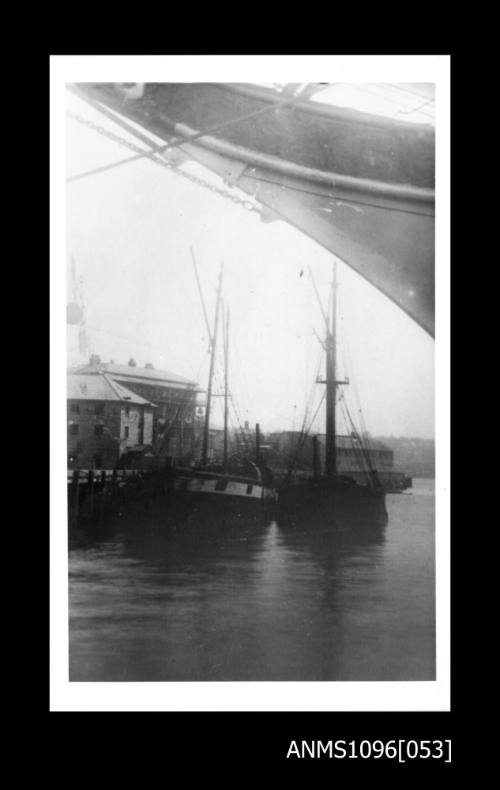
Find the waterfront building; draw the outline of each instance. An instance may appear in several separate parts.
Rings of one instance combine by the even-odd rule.
[[[90,362],[75,369],[81,375],[97,373],[105,374],[109,380],[120,385],[146,401],[155,404],[152,427],[152,438],[151,442],[153,455],[161,457],[170,456],[180,461],[189,459],[193,457],[199,437],[199,426],[202,421],[197,397],[200,390],[195,382],[168,371],[157,370],[150,362],[140,368],[132,357],[126,365],[113,362],[103,363],[99,356],[94,354],[90,357]]]
[[[69,372],[67,378],[67,416],[68,468],[79,468],[112,469],[119,465],[122,458],[127,455],[152,449],[153,435],[153,417],[156,405],[121,385],[104,372],[96,371],[84,373]]]
[[[378,440],[363,435],[362,447],[358,436],[352,435],[336,435],[336,458],[338,474],[347,474],[362,485],[365,480],[369,466],[378,473],[380,481],[386,484],[400,485],[405,478],[404,473],[394,470],[394,452],[386,444]],[[269,462],[276,468],[286,469],[290,463],[298,470],[313,470],[313,437],[309,435],[305,437],[298,431],[283,431],[271,433],[266,440],[270,448],[268,454]],[[326,438],[324,434],[317,434],[319,462],[322,469],[325,464]]]

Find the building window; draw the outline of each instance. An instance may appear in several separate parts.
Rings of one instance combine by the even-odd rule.
[[[129,438],[129,426],[125,426],[124,429],[124,438]]]
[[[78,435],[79,433],[79,424],[75,423],[71,423],[69,426],[69,429],[70,435]]]
[[[104,427],[102,424],[98,424],[94,426],[94,435],[97,436],[102,436],[103,434]]]
[[[102,469],[103,465],[102,456],[101,454],[94,454],[93,458],[94,462],[94,468],[98,469]]]
[[[79,404],[75,403],[71,403],[73,404],[70,404],[70,411],[73,413],[80,413],[80,408]]]
[[[127,418],[130,414],[130,406],[126,406],[125,409],[125,416],[127,416]]]
[[[105,405],[102,403],[97,403],[99,404],[95,404],[94,411],[95,415],[103,415],[105,410]]]

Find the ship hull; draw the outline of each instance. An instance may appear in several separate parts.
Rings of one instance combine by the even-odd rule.
[[[311,480],[282,486],[279,492],[277,511],[277,520],[279,524],[289,524],[294,525],[307,523],[312,519],[319,521],[325,526],[340,527],[368,526],[379,527],[387,523],[388,518],[385,500],[385,490],[365,486],[336,484],[329,481],[317,483]]]
[[[178,529],[196,528],[204,531],[228,527],[242,529],[248,526],[268,524],[275,514],[276,493],[273,488],[263,485],[260,481],[227,475],[185,471],[177,472],[166,488],[167,509],[166,514],[166,525]]]
[[[201,83],[148,83],[135,96],[118,84],[92,83],[71,87],[78,96],[150,146],[152,137],[139,133],[137,125],[162,140],[176,145],[164,151],[163,163],[179,170],[186,159],[194,160],[257,200],[263,206],[262,221],[285,220],[340,258],[392,300],[430,334],[434,335],[434,129],[430,126],[397,121],[311,101],[294,101],[293,106],[283,105],[283,95],[255,86]],[[246,115],[259,112],[249,121]]]

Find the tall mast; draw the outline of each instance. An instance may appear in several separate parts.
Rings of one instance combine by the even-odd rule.
[[[228,358],[229,336],[229,317],[230,315],[229,306],[227,306],[225,312],[225,317],[223,325],[224,333],[224,428],[223,471],[227,473],[228,461]]]
[[[337,288],[337,261],[333,262],[333,278],[332,282],[330,327],[327,332],[326,345],[326,458],[325,469],[327,476],[332,477],[336,475],[337,469],[336,436],[336,395],[337,391],[336,368],[336,310]]]
[[[219,275],[215,316],[213,333],[211,339],[211,353],[208,384],[207,391],[207,400],[205,414],[205,418],[203,439],[202,462],[203,466],[207,465],[210,412],[212,393],[212,387],[214,367],[216,346],[219,318],[220,302],[223,268],[223,264],[221,264]]]

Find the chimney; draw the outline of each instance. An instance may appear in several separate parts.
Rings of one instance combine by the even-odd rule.
[[[131,358],[130,358],[128,362],[128,366],[135,367],[136,367],[136,363],[135,359]]]
[[[149,362],[145,364],[145,369],[154,369],[154,365],[151,363]]]

